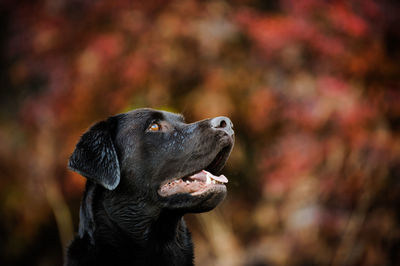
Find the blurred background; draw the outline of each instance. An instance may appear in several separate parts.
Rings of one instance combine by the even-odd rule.
[[[227,199],[211,213],[186,216],[195,244],[196,266],[253,265],[400,265],[400,11],[397,1],[383,0],[290,0],[272,1],[262,0],[200,1],[159,0],[137,1],[46,0],[20,1],[5,0],[0,3],[1,32],[0,101],[0,265],[62,265],[64,249],[78,227],[78,212],[85,179],[67,169],[67,160],[80,136],[93,123],[114,114],[141,107],[152,107],[184,114],[188,122],[220,115],[230,116],[237,132],[235,148],[223,172],[229,179]]]

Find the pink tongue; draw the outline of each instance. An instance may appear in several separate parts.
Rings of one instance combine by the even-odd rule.
[[[209,174],[210,178],[223,183],[228,183],[228,180],[224,175],[216,176],[204,170],[205,172]]]
[[[198,173],[192,176],[192,178],[201,177],[202,180],[206,182],[207,178],[207,176],[211,179],[223,183],[228,183],[228,180],[224,175],[216,176],[204,170],[203,170]]]

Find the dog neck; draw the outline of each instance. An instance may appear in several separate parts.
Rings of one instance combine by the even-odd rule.
[[[99,186],[88,181],[85,194],[81,204],[79,236],[82,238],[86,235],[88,236],[92,245],[96,245],[96,243],[107,243],[112,246],[118,243],[124,243],[123,249],[128,248],[143,249],[170,246],[169,243],[174,243],[181,246],[182,234],[189,234],[183,218],[183,214],[160,210],[158,207],[141,205],[139,206],[130,204],[131,200],[145,202],[138,199],[130,199],[128,198],[121,200],[116,205],[106,194],[110,192]],[[121,247],[114,246],[119,250]],[[92,210],[96,210],[95,214]]]

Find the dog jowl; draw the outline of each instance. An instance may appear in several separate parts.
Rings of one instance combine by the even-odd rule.
[[[187,124],[181,115],[150,109],[138,109],[130,112],[113,116],[92,126],[87,132],[83,134],[69,160],[69,168],[87,178],[86,187],[80,209],[80,221],[78,234],[70,245],[67,252],[66,265],[193,265],[193,246],[189,232],[182,217],[187,213],[196,213],[209,211],[216,207],[225,197],[227,178],[219,174],[228,158],[234,143],[234,134],[232,122],[226,117],[218,117]]]

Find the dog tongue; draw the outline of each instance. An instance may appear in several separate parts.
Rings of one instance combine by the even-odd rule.
[[[200,179],[206,182],[206,183],[210,183],[212,179],[222,183],[228,183],[228,180],[224,175],[216,176],[207,171],[203,170],[199,172],[192,176],[190,176],[194,179]]]

